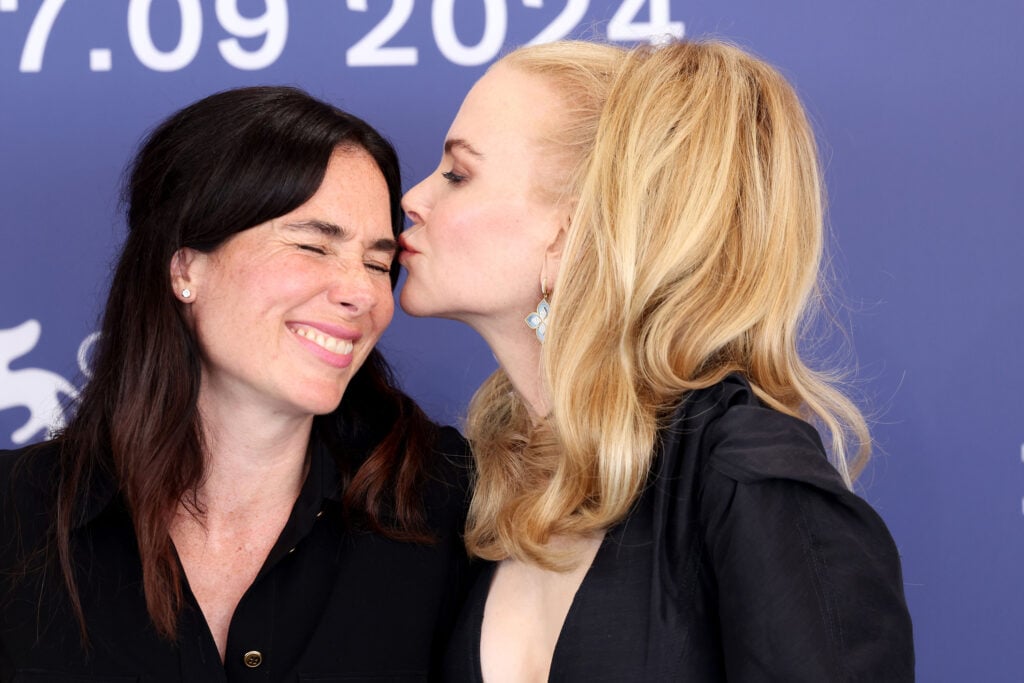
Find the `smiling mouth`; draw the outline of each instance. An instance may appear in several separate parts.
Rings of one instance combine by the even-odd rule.
[[[295,326],[288,328],[294,333],[314,343],[318,346],[332,353],[340,355],[347,355],[353,353],[353,341],[336,338],[316,329],[303,326]]]

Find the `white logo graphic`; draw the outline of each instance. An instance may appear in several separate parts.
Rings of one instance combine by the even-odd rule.
[[[39,368],[10,369],[11,362],[34,349],[41,335],[41,325],[37,320],[31,319],[13,328],[0,329],[0,411],[17,407],[27,407],[31,413],[28,421],[11,434],[10,439],[16,445],[24,444],[43,430],[48,434],[64,426],[65,422],[61,396],[69,397],[72,401],[78,398],[78,390],[67,380],[59,374]],[[94,340],[94,335],[90,335],[81,345],[78,356],[79,365],[86,371],[85,356],[88,348]]]

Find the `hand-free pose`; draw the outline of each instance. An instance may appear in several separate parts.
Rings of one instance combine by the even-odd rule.
[[[452,318],[467,323],[488,342],[501,366],[474,396],[467,427],[479,470],[466,533],[471,553],[495,562],[483,571],[460,618],[445,666],[449,681],[905,681],[913,678],[913,648],[897,550],[882,520],[850,488],[871,446],[863,417],[832,380],[801,353],[801,330],[818,298],[824,227],[822,188],[814,138],[796,95],[776,70],[736,48],[718,42],[684,42],[627,50],[577,41],[522,48],[497,62],[469,92],[447,135],[440,167],[407,193],[402,203],[413,223],[401,238],[408,277],[400,301],[411,314]],[[829,436],[826,450],[815,426]]]
[[[294,89],[270,87],[241,89],[210,96],[169,117],[149,136],[134,161],[125,191],[129,232],[112,279],[91,379],[70,425],[52,441],[0,456],[0,680],[294,681],[389,675],[424,681],[437,662],[457,608],[466,561],[459,535],[464,524],[468,453],[456,432],[434,426],[396,386],[375,344],[393,316],[396,238],[403,222],[398,164],[393,148],[367,123]]]

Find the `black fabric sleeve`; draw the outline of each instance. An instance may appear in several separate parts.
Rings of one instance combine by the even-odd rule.
[[[720,632],[728,681],[873,681],[913,681],[914,667],[911,624],[904,597],[898,551],[884,523],[868,504],[847,489],[825,457],[816,433],[808,424],[763,408],[732,409],[714,425],[701,496],[701,520],[704,540],[718,594]]]

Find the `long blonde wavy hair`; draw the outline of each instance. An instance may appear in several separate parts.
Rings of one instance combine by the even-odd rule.
[[[763,403],[816,425],[828,438],[831,460],[849,486],[869,456],[870,440],[863,415],[837,387],[837,375],[810,368],[799,353],[799,337],[819,299],[824,235],[823,190],[814,135],[794,90],[776,70],[736,47],[716,41],[684,42],[628,50],[586,42],[568,41],[518,49],[498,63],[545,79],[561,97],[565,113],[543,139],[549,175],[540,184],[571,211],[541,362],[552,412],[536,425],[500,368],[479,389],[470,405],[467,432],[478,461],[478,479],[467,528],[467,545],[473,554],[495,560],[512,557],[550,568],[570,567],[572,558],[551,545],[552,536],[587,536],[608,528],[626,515],[645,484],[651,466],[659,423],[687,392],[715,384],[732,371],[744,374]]]

